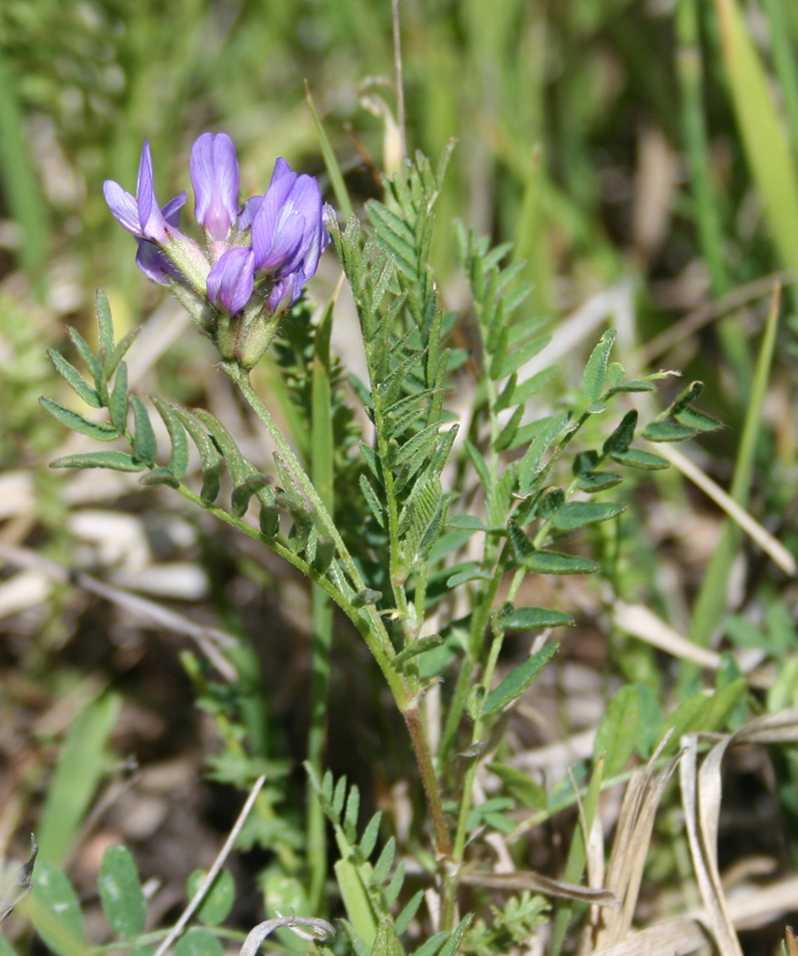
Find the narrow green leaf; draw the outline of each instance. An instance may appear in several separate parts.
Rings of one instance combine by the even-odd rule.
[[[495,379],[501,379],[516,372],[524,365],[546,348],[551,340],[551,335],[545,335],[537,338],[516,349],[503,357],[502,361],[498,363],[494,373],[493,365],[491,369],[491,377]]]
[[[126,453],[119,451],[107,451],[103,452],[92,452],[61,457],[51,462],[49,467],[56,468],[87,468],[98,467],[127,472],[139,472],[145,469],[145,464]]]
[[[360,804],[360,793],[359,788],[355,785],[351,786],[346,802],[343,824],[344,833],[351,844],[355,844],[357,839],[357,826]]]
[[[227,428],[211,413],[204,409],[199,408],[194,411],[195,417],[203,424],[219,448],[230,472],[234,487],[238,487],[251,478],[259,476],[257,470],[244,457]],[[285,488],[290,493],[291,489]]]
[[[395,919],[395,926],[396,932],[400,935],[405,932],[416,915],[424,898],[424,890],[418,890]]]
[[[658,736],[660,741],[672,727],[673,732],[664,752],[675,752],[678,748],[683,734],[701,729],[705,718],[712,706],[712,699],[702,691],[684,700],[664,721]]]
[[[544,666],[558,650],[560,645],[555,642],[547,645],[511,671],[494,690],[489,693],[484,702],[481,709],[481,714],[483,718],[503,708],[516,699],[532,684]]]
[[[583,557],[569,555],[557,552],[538,550],[524,559],[523,564],[528,570],[535,573],[558,574],[572,574],[593,573],[599,570],[600,566],[595,562]]]
[[[610,520],[626,510],[627,506],[616,502],[570,502],[557,509],[552,518],[552,525],[559,530],[569,531],[578,529],[589,524]]]
[[[98,360],[87,343],[76,329],[69,327],[67,331],[73,343],[80,354],[82,359],[91,373],[97,384],[99,377],[99,365]]]
[[[106,359],[105,368],[105,374],[108,380],[111,378],[122,360],[133,343],[141,331],[141,327],[133,327],[116,346],[110,356]]]
[[[368,588],[364,588],[356,595],[352,602],[354,607],[363,607],[375,604],[382,598],[382,592]]]
[[[640,718],[640,705],[638,689],[633,685],[625,685],[610,700],[605,714],[599,726],[593,748],[593,758],[595,762],[604,753],[604,775],[610,779],[622,771],[635,749],[638,733],[638,726]]]
[[[234,877],[228,870],[222,869],[216,877],[203,899],[196,913],[198,919],[205,926],[218,926],[226,919],[232,909],[236,895],[236,889]],[[187,898],[192,899],[199,889],[206,876],[205,872],[201,870],[196,870],[189,876],[187,884]]]
[[[334,819],[339,820],[344,807],[346,795],[347,783],[346,775],[338,779],[334,789],[331,805]]]
[[[498,763],[489,763],[486,768],[497,776],[502,782],[510,795],[527,809],[540,810],[546,807],[547,797],[545,788],[539,783],[517,768]]]
[[[135,426],[135,432],[133,444],[134,457],[145,462],[150,466],[154,465],[157,452],[157,444],[154,432],[146,409],[140,399],[136,395],[131,395],[130,400],[133,410]]]
[[[82,377],[76,368],[70,363],[56,350],[50,349],[48,354],[59,373],[86,404],[95,408],[101,407],[100,397],[95,388],[91,387]]]
[[[693,437],[696,433],[696,429],[685,425],[675,423],[663,422],[652,422],[642,431],[642,437],[649,441],[656,442],[678,442],[686,440]]]
[[[720,27],[719,32],[733,104],[749,165],[763,202],[767,219],[784,266],[790,269],[798,269],[798,173],[774,98],[770,80],[761,63],[754,41],[735,0],[714,0]]]
[[[578,489],[588,494],[594,494],[608,489],[615,486],[623,481],[622,477],[616,474],[607,472],[589,472],[580,477],[577,484]]]
[[[371,952],[371,956],[404,956],[404,949],[401,944],[391,919],[384,919],[378,927]]]
[[[642,450],[634,449],[629,449],[623,452],[617,452],[611,453],[612,459],[618,463],[627,466],[644,470],[660,470],[669,467],[668,461],[660,456]]]
[[[153,402],[167,429],[172,447],[169,469],[178,481],[184,477],[187,471],[189,460],[189,449],[187,437],[185,431],[173,409],[165,402],[156,396],[153,398]]]
[[[36,930],[50,949],[59,956],[85,956],[87,946],[85,942],[83,916],[78,896],[69,879],[56,865],[45,860],[39,860],[35,867],[32,879],[31,917]]]
[[[517,403],[523,403],[529,398],[534,395],[554,377],[560,370],[559,366],[553,365],[542,370],[524,381],[517,384],[513,394],[514,401]]]
[[[490,493],[492,486],[490,475],[486,464],[484,458],[476,447],[469,439],[465,439],[464,445],[467,453],[479,476],[486,493]]]
[[[19,62],[17,58],[18,50],[6,41],[0,51],[0,176],[4,189],[4,215],[13,217],[21,232],[17,253],[19,264],[28,271],[34,284],[43,278],[42,268],[46,258],[51,236],[48,210],[51,206],[45,200],[40,182],[43,178],[32,153],[33,141],[26,126],[30,113],[30,100],[17,73]],[[11,69],[6,65],[9,60],[15,65]],[[30,20],[27,29],[34,25]]]
[[[557,626],[574,624],[574,618],[570,615],[539,607],[529,607],[511,608],[499,616],[499,623],[503,630],[515,630],[524,631]]]
[[[359,478],[359,485],[367,505],[373,516],[382,529],[386,528],[385,522],[384,509],[370,483],[365,475],[361,474]]]
[[[743,676],[734,680],[724,688],[717,690],[710,700],[710,705],[703,717],[701,725],[698,729],[704,732],[721,732],[737,706],[746,696],[748,691],[747,682]]]
[[[177,489],[180,483],[169,469],[157,467],[153,469],[139,479],[139,483],[145,486],[165,485]]]
[[[388,907],[392,907],[399,895],[403,887],[406,873],[406,868],[404,860],[400,860],[394,871],[388,884],[383,891],[383,895],[385,903]]]
[[[251,497],[263,489],[268,487],[270,483],[270,479],[266,476],[262,475],[255,475],[234,488],[231,495],[231,512],[233,516],[239,518],[243,516],[247,510]]]
[[[651,392],[656,390],[655,386],[652,382],[644,380],[629,380],[613,387],[605,393],[605,398],[609,398],[617,394],[622,393]]]
[[[96,316],[99,328],[99,345],[100,351],[105,351],[106,359],[112,354],[114,347],[114,332],[113,323],[110,306],[106,295],[102,289],[97,289],[95,298],[96,310]]]
[[[482,571],[480,562],[465,562],[448,569],[452,572],[445,581],[448,589],[456,588],[462,584],[472,580],[492,580],[492,575]]]
[[[614,456],[626,453],[634,438],[637,425],[638,415],[637,411],[633,410],[625,415],[620,423],[614,431],[603,444],[603,454]]]
[[[465,529],[477,531],[485,531],[489,530],[482,520],[478,516],[463,514],[449,516],[448,523],[449,527],[460,529]]]
[[[525,410],[523,405],[519,405],[497,436],[493,444],[496,451],[502,451],[509,448],[515,437],[522,420]]]
[[[440,646],[444,643],[442,637],[438,634],[423,637],[415,641],[397,655],[391,659],[390,663],[393,668],[401,671],[405,663],[409,660],[432,649]]]
[[[336,545],[334,540],[330,537],[320,537],[316,543],[316,551],[313,560],[313,566],[316,571],[323,574],[329,570],[335,557],[336,551]]]
[[[570,417],[568,412],[564,411],[546,419],[544,423],[521,460],[518,473],[519,481],[519,490],[524,495],[529,494],[543,466],[543,459],[549,447],[565,430],[568,426]]]
[[[460,948],[473,919],[473,915],[469,914],[461,920],[440,952],[439,956],[455,956]]]
[[[85,705],[69,729],[55,770],[49,784],[38,827],[39,861],[58,863],[64,858],[84,820],[106,768],[108,742],[121,706],[121,699],[117,694],[105,693]]]
[[[112,423],[120,432],[124,431],[127,425],[128,393],[128,382],[127,367],[125,363],[120,363],[109,400],[109,412]]]
[[[419,947],[414,952],[411,956],[435,956],[439,951],[445,942],[449,939],[450,935],[447,931],[440,931],[429,938]]]
[[[382,811],[377,811],[371,818],[364,831],[360,842],[358,846],[358,851],[363,862],[369,859],[376,845],[382,816]]]
[[[586,366],[583,381],[583,395],[588,405],[598,402],[604,390],[610,353],[614,343],[616,335],[615,331],[611,329],[604,333],[591,354]]]
[[[712,432],[717,430],[723,428],[722,423],[718,420],[689,406],[679,410],[674,416],[680,424],[691,428],[698,432]]]
[[[130,939],[143,933],[146,917],[146,902],[141,889],[138,871],[134,858],[125,846],[109,846],[103,854],[98,881],[98,887],[103,910],[109,924],[116,935],[124,939]]]
[[[376,935],[377,925],[372,908],[360,878],[357,868],[349,858],[338,860],[334,865],[334,870],[339,889],[347,914],[358,937],[362,940],[366,947],[370,948]]]
[[[396,849],[396,842],[395,837],[391,836],[383,848],[374,867],[372,878],[373,885],[380,885],[386,880],[392,865]]]
[[[224,949],[218,937],[205,928],[195,926],[188,929],[186,933],[179,940],[174,949],[174,956],[223,956]]]
[[[221,485],[221,476],[224,469],[224,465],[216,448],[202,424],[190,413],[179,406],[173,405],[172,408],[179,420],[193,440],[200,454],[203,476],[201,495],[202,499],[207,502],[213,502],[218,495]]]
[[[119,431],[114,425],[89,421],[78,413],[59,405],[48,398],[42,396],[40,403],[44,409],[69,428],[96,440],[106,442],[111,441],[119,437]]]

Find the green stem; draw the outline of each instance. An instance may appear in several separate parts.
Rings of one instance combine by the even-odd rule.
[[[404,711],[404,718],[410,734],[432,818],[435,850],[437,859],[448,858],[451,853],[451,842],[443,808],[440,790],[426,733],[423,724],[418,704],[414,702]]]
[[[409,700],[405,684],[398,672],[391,666],[390,659],[395,653],[383,621],[377,610],[371,604],[365,608],[355,608],[345,599],[326,577],[318,574],[305,562],[281,546],[281,551],[291,553],[290,562],[299,567],[330,595],[359,629],[376,660],[406,721],[432,815],[436,850],[439,856],[447,856],[450,851],[450,842],[442,805],[442,799],[428,739],[419,712],[417,702]],[[253,388],[247,372],[235,363],[223,362],[222,369],[239,388],[243,396],[267,430],[304,493],[317,512],[318,519],[332,539],[356,589],[366,589],[358,568],[348,551],[326,506],[265,406]],[[271,546],[271,542],[252,528],[248,531]]]

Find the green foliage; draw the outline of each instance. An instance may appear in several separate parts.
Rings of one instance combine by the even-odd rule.
[[[135,861],[125,846],[112,846],[107,848],[103,855],[98,882],[98,886],[103,909],[110,926],[116,935],[124,939],[130,939],[142,934],[146,916],[146,903],[140,887],[138,872]]]
[[[109,740],[119,713],[121,698],[115,693],[105,693],[85,705],[68,732],[42,808],[37,837],[39,848],[39,870],[42,862],[57,864],[64,858],[76,837],[107,768]]]

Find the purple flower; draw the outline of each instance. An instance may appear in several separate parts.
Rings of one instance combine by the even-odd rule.
[[[249,300],[253,290],[254,274],[254,257],[251,249],[240,247],[227,250],[211,269],[207,279],[207,295],[213,305],[224,308],[233,316],[242,310]]]
[[[231,138],[223,133],[217,135],[207,132],[198,137],[192,149],[190,163],[190,175],[195,194],[195,214],[197,221],[211,239],[218,241],[226,240],[238,217],[239,169],[235,148]]]
[[[138,243],[138,250],[136,262],[140,270],[149,278],[158,284],[167,285],[169,276],[179,280],[184,278],[176,267],[154,242],[139,238]],[[186,201],[186,194],[182,193],[166,204],[161,211],[162,215],[168,225],[178,229],[179,225],[180,210]]]
[[[238,231],[244,231],[250,228],[254,218],[264,199],[260,195],[247,200],[238,218]]]
[[[148,141],[144,139],[137,181],[137,197],[127,193],[117,182],[109,180],[105,181],[103,190],[106,201],[112,213],[126,230],[138,237],[160,243],[165,242],[170,235],[174,236],[175,232],[165,218],[154,191],[152,158]],[[185,202],[185,192],[175,199],[181,199]]]
[[[304,280],[298,273],[294,273],[276,282],[269,293],[266,300],[267,310],[271,315],[279,315],[291,307],[298,299],[301,293]]]
[[[308,175],[299,175],[291,170],[287,162],[281,158],[276,162],[270,185],[252,220],[252,245],[257,269],[280,279],[296,273],[299,291],[303,283],[315,273],[321,253],[329,241],[324,225],[321,192],[315,179]]]

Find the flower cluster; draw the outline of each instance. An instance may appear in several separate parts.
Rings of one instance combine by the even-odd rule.
[[[251,368],[263,355],[277,328],[281,315],[298,300],[305,282],[316,272],[320,256],[328,243],[320,188],[313,176],[296,174],[283,158],[277,160],[268,190],[239,206],[239,168],[234,144],[226,134],[205,133],[195,141],[190,158],[190,176],[195,196],[195,216],[206,238],[201,246],[179,230],[180,210],[187,200],[185,191],[161,207],[154,192],[151,150],[145,139],[139,168],[136,197],[111,180],[104,183],[104,197],[115,218],[138,239],[137,265],[152,281],[169,286],[215,341],[223,357]]]

